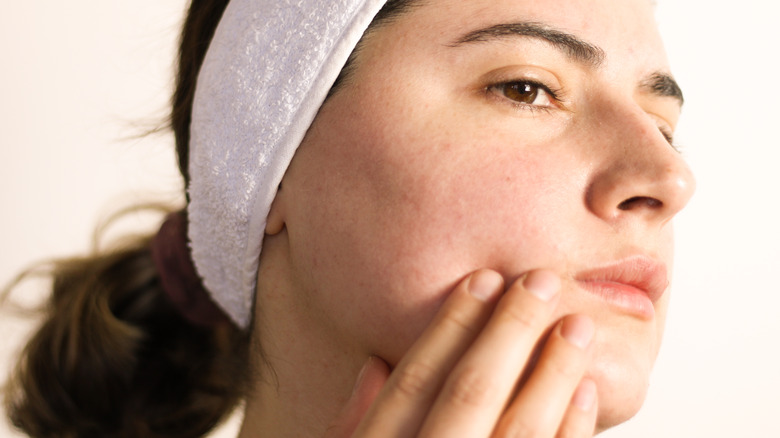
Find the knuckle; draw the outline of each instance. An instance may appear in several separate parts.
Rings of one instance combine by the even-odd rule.
[[[581,373],[576,363],[564,360],[553,360],[550,366],[553,373],[563,380],[569,381],[574,380],[579,377]]]
[[[409,398],[415,398],[431,392],[430,383],[436,372],[430,365],[422,362],[411,362],[406,366],[396,370],[397,374],[397,378],[395,387],[400,394]]]
[[[569,428],[562,428],[558,433],[555,438],[575,438],[580,437],[585,435],[578,433],[575,431]]]
[[[466,313],[462,311],[453,311],[444,315],[442,319],[442,323],[450,332],[450,330],[468,334],[473,334],[476,332],[476,328],[472,326]]]
[[[524,306],[512,305],[514,306],[506,306],[503,310],[505,317],[519,327],[520,330],[537,331],[543,327],[547,319],[546,314],[538,309],[534,309]]]
[[[578,381],[581,377],[584,370],[584,366],[583,355],[579,354],[571,348],[555,348],[552,346],[552,351],[545,355],[545,362],[543,366],[559,380],[564,381]]]
[[[496,437],[505,438],[537,438],[541,437],[538,429],[524,419],[515,419],[512,421],[507,423],[498,434],[493,435]]]
[[[473,367],[469,367],[455,375],[445,394],[453,404],[471,407],[480,407],[490,405],[496,403],[497,385],[492,379],[478,369]]]

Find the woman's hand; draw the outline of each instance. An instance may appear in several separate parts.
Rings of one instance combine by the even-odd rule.
[[[459,284],[419,339],[392,372],[382,360],[372,357],[362,371],[352,397],[326,436],[330,438],[357,437],[591,437],[594,431],[597,409],[595,384],[590,379],[583,379],[594,329],[592,321],[583,315],[570,315],[562,318],[552,329],[534,365],[536,347],[546,333],[559,297],[560,279],[550,271],[533,271],[511,285],[505,292],[502,277],[494,271],[482,270],[474,273]]]

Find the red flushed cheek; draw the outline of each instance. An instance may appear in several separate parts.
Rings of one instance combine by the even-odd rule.
[[[321,315],[341,315],[338,321],[328,321],[338,332],[357,333],[358,343],[390,360],[401,355],[425,327],[453,287],[470,272],[486,266],[511,276],[556,260],[553,235],[561,233],[561,206],[571,204],[562,200],[571,193],[565,175],[566,159],[543,149],[523,144],[514,136],[467,131],[467,125],[458,131],[442,130],[431,124],[391,129],[356,122],[341,127],[342,120],[330,119],[326,110],[317,121],[330,129],[328,137],[314,125],[308,136],[313,147],[303,144],[289,172],[290,184],[283,189],[295,191],[297,211],[289,224],[296,270],[295,280],[309,307],[322,310]]]

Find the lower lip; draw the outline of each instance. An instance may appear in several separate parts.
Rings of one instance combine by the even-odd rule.
[[[603,281],[579,281],[578,283],[588,292],[595,295],[613,307],[623,312],[648,320],[653,319],[655,315],[655,311],[653,303],[644,291],[633,286],[622,283]]]

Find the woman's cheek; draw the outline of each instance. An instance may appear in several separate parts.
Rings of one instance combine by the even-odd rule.
[[[418,198],[374,206],[357,214],[354,218],[337,220],[338,226],[328,225],[327,232],[301,240],[310,243],[319,239],[319,243],[306,246],[311,253],[314,276],[310,287],[317,287],[322,295],[321,306],[338,305],[330,309],[332,317],[345,323],[354,317],[349,330],[356,334],[370,354],[377,354],[392,363],[397,362],[430,322],[448,295],[465,276],[479,268],[508,266],[507,271],[522,272],[529,260],[540,260],[544,242],[538,240],[540,228],[532,224],[519,224],[514,214],[495,207],[499,199],[491,199],[496,193],[482,193],[472,185],[458,188],[456,197],[447,197],[434,184],[430,191],[416,191]],[[529,236],[517,236],[526,230]],[[358,217],[371,219],[358,222]],[[362,199],[377,199],[370,196]]]
[[[392,362],[398,360],[429,323],[450,291],[469,273],[484,267],[499,269],[510,279],[527,269],[546,265],[556,258],[553,234],[560,234],[562,196],[570,195],[555,188],[566,183],[561,177],[566,162],[556,154],[543,156],[523,153],[516,141],[487,140],[465,129],[449,130],[397,129],[379,136],[369,135],[371,120],[356,124],[367,131],[355,130],[354,118],[348,124],[326,111],[317,117],[339,135],[320,137],[327,131],[313,127],[304,143],[285,177],[284,190],[293,192],[298,210],[291,211],[290,235],[298,289],[303,290],[309,307],[321,310],[346,340],[354,333],[357,345]]]

